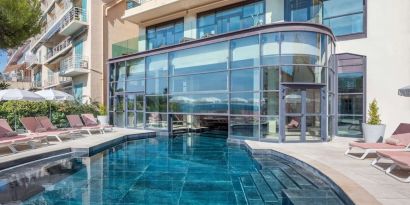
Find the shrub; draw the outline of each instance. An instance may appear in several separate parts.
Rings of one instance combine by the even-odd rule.
[[[107,111],[106,107],[102,104],[100,104],[99,107],[99,115],[105,116],[106,114],[107,116]]]
[[[368,113],[369,117],[368,124],[373,125],[380,125],[381,123],[381,121],[379,113],[379,109],[377,103],[378,102],[374,99],[370,104]]]
[[[17,117],[17,122],[18,128],[23,128],[18,118],[26,117],[49,116],[51,111],[51,119],[52,123],[59,127],[68,127],[68,122],[65,115],[76,114],[91,113],[95,115],[98,113],[98,108],[93,104],[82,104],[74,102],[51,102],[45,101],[41,102],[21,101],[7,101],[5,102],[0,102],[0,118],[7,119],[10,125],[14,125],[15,120]]]

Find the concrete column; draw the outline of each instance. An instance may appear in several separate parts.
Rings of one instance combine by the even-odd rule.
[[[196,39],[197,35],[196,36],[197,32],[197,19],[195,14],[191,14],[191,13],[186,16],[185,15],[184,22],[184,37],[189,38]]]
[[[283,22],[284,20],[284,0],[268,0],[270,1],[265,1],[265,5],[266,17],[265,21],[267,25],[268,24],[278,22]]]

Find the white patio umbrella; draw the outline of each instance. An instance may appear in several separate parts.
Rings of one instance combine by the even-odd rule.
[[[61,91],[49,89],[50,90],[43,90],[35,92],[37,94],[43,97],[45,100],[50,101],[73,101],[75,100],[74,96],[71,95],[67,93]],[[49,116],[51,119],[51,104],[49,104]]]
[[[4,90],[1,90],[0,93],[0,101],[43,101],[44,99],[43,97],[37,94],[26,90],[16,89],[8,89]],[[14,127],[16,130],[17,126],[16,111],[15,109],[14,116],[15,114],[15,120]]]
[[[398,92],[399,95],[402,96],[406,97],[410,97],[410,85],[399,89]]]

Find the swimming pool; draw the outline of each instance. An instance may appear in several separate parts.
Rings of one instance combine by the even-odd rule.
[[[290,204],[344,204],[331,188],[318,177],[311,173],[289,162],[271,155],[252,157],[242,146],[227,144],[226,139],[212,135],[196,134],[185,134],[174,138],[160,137],[127,142],[90,157],[62,159],[41,167],[33,167],[18,176],[14,175],[3,176],[0,191],[0,203],[20,201],[24,204],[152,204]]]

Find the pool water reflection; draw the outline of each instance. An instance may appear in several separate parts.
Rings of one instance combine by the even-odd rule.
[[[228,144],[225,138],[201,134],[185,134],[174,138],[162,137],[133,141],[125,143],[89,158],[74,159],[74,161],[82,163],[85,167],[57,182],[52,182],[45,180],[36,180],[38,184],[44,187],[42,191],[25,200],[24,204],[187,204],[343,204],[331,189],[317,177],[312,174],[297,168],[289,162],[277,158],[270,155],[256,156],[261,165],[250,156],[245,149],[237,145]],[[49,172],[53,170],[42,168]]]

